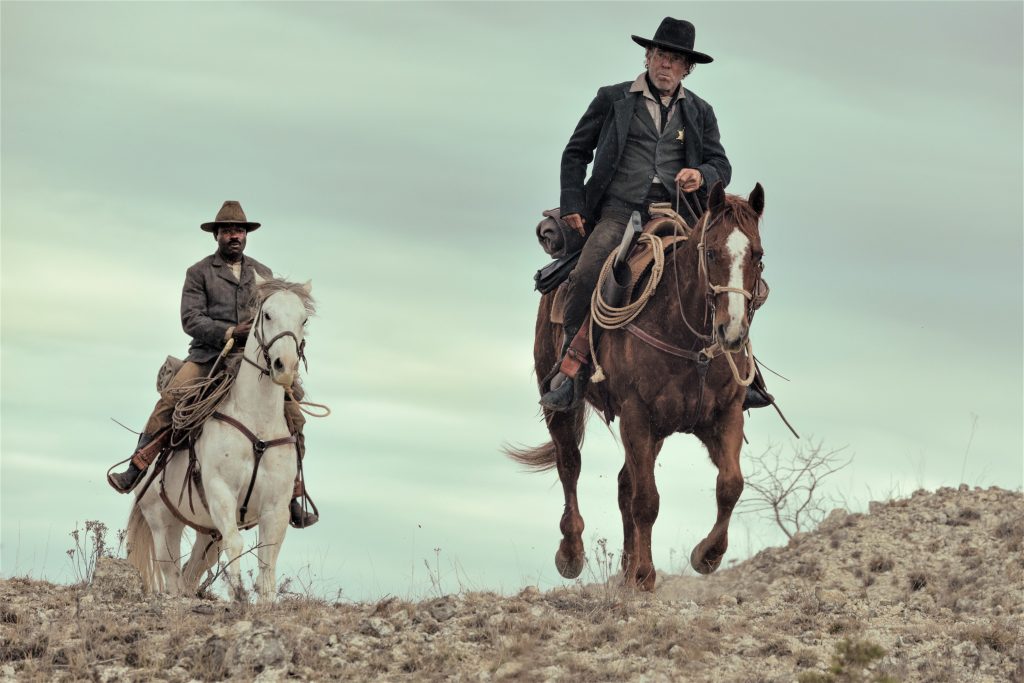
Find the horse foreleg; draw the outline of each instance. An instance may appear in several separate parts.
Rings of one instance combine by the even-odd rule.
[[[585,554],[582,536],[585,524],[579,510],[577,495],[577,484],[581,469],[581,455],[578,444],[581,436],[576,432],[583,429],[584,410],[581,406],[578,410],[570,413],[554,413],[545,411],[548,422],[548,428],[556,449],[556,464],[564,495],[564,511],[559,524],[562,537],[555,558],[556,567],[562,577],[571,579],[580,576],[585,562]]]
[[[626,452],[626,470],[631,489],[629,497],[629,510],[633,522],[632,544],[626,545],[629,539],[624,539],[624,553],[627,557],[624,572],[624,581],[646,591],[653,590],[656,580],[651,549],[653,526],[659,513],[660,499],[655,480],[654,466],[662,441],[653,435],[650,416],[637,401],[630,401],[623,406],[620,425],[620,432]],[[620,490],[620,499],[625,493]]]
[[[633,553],[634,545],[635,523],[632,512],[633,486],[628,467],[625,463],[618,474],[618,501],[623,527],[623,548],[621,560],[621,569],[625,574]],[[656,446],[655,458],[660,451],[664,441],[659,441]]]
[[[234,496],[224,485],[207,485],[207,495],[210,516],[214,526],[221,534],[222,538],[221,544],[226,556],[225,575],[234,598],[241,601],[245,599],[245,590],[241,580],[240,559],[243,553],[243,539],[238,529],[236,517],[236,501]]]
[[[743,434],[743,416],[740,404],[724,418],[717,431],[697,434],[708,448],[711,459],[718,469],[716,492],[718,512],[716,521],[710,533],[693,549],[690,559],[691,565],[698,573],[709,574],[715,571],[719,566],[728,546],[728,529],[732,512],[743,490],[744,483],[739,461]]]
[[[280,504],[261,511],[259,525],[259,541],[257,549],[259,568],[259,573],[256,584],[259,601],[271,601],[275,598],[276,584],[276,563],[288,526],[288,520],[287,499],[282,499]]]
[[[618,503],[622,519],[623,531],[623,547],[621,559],[621,570],[625,573],[634,554],[634,541],[635,524],[632,514],[632,506],[633,488],[628,466],[624,464],[618,475]]]
[[[214,541],[211,535],[197,532],[196,537],[190,557],[183,570],[183,588],[187,596],[194,596],[198,588],[202,575],[216,563],[220,553],[221,546],[219,541]]]

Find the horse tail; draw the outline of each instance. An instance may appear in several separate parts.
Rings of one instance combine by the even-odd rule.
[[[531,448],[524,447],[518,448],[506,444],[502,450],[506,456],[524,466],[529,470],[535,472],[541,472],[553,469],[556,465],[558,448],[553,440],[539,446]],[[587,413],[585,406],[581,406],[572,414],[572,437],[577,448],[582,447],[585,430],[585,425]]]
[[[126,535],[127,551],[127,558],[130,564],[140,572],[146,592],[150,592],[154,590],[157,577],[155,566],[155,553],[153,535],[150,527],[142,512],[138,498],[133,504],[129,518]]]

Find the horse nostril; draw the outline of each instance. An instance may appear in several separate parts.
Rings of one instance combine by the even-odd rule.
[[[275,370],[280,372],[284,370],[284,368],[283,364],[279,358],[274,360],[273,366]]]

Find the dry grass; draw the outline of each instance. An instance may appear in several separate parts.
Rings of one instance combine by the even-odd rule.
[[[941,681],[1008,680],[1021,677],[1022,646],[1017,636],[1024,607],[1022,596],[1006,588],[1024,581],[1024,563],[1007,551],[1020,542],[1021,499],[1005,492],[969,492],[949,490],[877,507],[871,515],[838,517],[827,532],[808,534],[786,548],[771,549],[712,577],[661,577],[657,594],[642,594],[620,587],[611,551],[601,546],[591,566],[609,575],[598,583],[570,585],[543,593],[532,587],[508,598],[490,593],[458,593],[419,602],[390,598],[366,604],[324,599],[286,584],[276,604],[265,606],[210,600],[153,597],[115,598],[92,586],[57,586],[25,579],[0,581],[0,675],[25,680],[249,680],[259,676],[305,680],[438,680],[451,678],[529,681],[658,679],[816,682],[918,680]]]

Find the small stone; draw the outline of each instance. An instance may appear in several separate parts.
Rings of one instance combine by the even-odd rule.
[[[838,610],[846,604],[847,598],[845,594],[838,590],[817,588],[814,592],[819,605],[819,609],[830,612]]]
[[[231,631],[234,636],[240,636],[252,629],[253,625],[251,621],[244,620],[236,622],[231,628]]]
[[[512,678],[517,676],[523,671],[523,664],[517,661],[508,661],[501,665],[494,673],[494,677],[499,680],[506,678]]]
[[[250,630],[236,639],[232,661],[236,668],[251,670],[261,670],[281,664],[286,658],[288,653],[276,629],[271,626],[262,626]]]
[[[454,616],[456,612],[456,607],[453,600],[449,598],[441,598],[430,603],[427,608],[430,615],[439,622],[448,620]]]
[[[379,617],[368,617],[360,622],[358,629],[360,633],[371,636],[375,638],[384,638],[394,633],[395,629],[389,622]]]
[[[127,600],[140,600],[143,595],[143,587],[141,575],[127,560],[110,557],[101,557],[97,559],[91,584],[88,589],[89,593],[104,600],[120,602]]]
[[[540,591],[536,586],[530,585],[522,589],[519,594],[519,597],[523,599],[532,600],[540,597]]]

